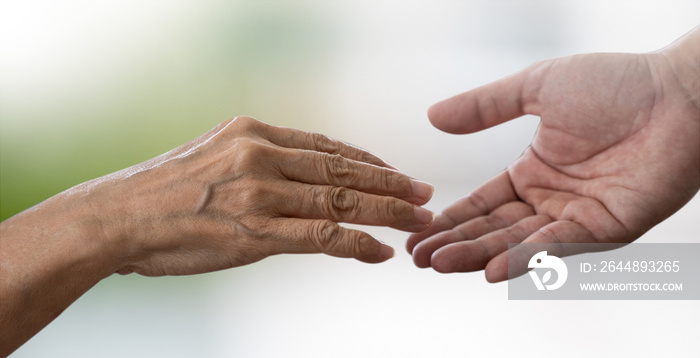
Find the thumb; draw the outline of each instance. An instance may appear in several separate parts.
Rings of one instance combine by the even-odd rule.
[[[430,107],[428,111],[428,116],[433,126],[443,131],[454,134],[463,134],[476,132],[508,121],[526,114],[535,114],[533,106],[537,99],[537,91],[540,87],[538,79],[542,76],[531,76],[538,72],[533,66],[518,73],[491,83],[452,97],[437,103]]]

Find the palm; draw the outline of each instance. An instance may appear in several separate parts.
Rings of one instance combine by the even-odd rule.
[[[408,246],[418,266],[433,266],[436,270],[445,272],[478,270],[493,264],[490,280],[505,280],[504,255],[508,243],[527,242],[630,242],[677,210],[694,195],[700,185],[699,167],[697,109],[688,103],[675,100],[681,91],[672,83],[658,81],[658,72],[668,71],[658,57],[643,55],[600,54],[575,56],[541,63],[517,75],[450,99],[431,109],[430,118],[438,128],[455,133],[469,133],[498,124],[526,113],[540,115],[541,123],[533,142],[523,156],[502,173],[444,211],[432,229],[409,238]],[[521,97],[512,98],[512,91]]]
[[[643,207],[657,176],[666,174],[654,169],[655,159],[645,154],[653,151],[653,139],[661,133],[654,129],[670,130],[667,126],[660,128],[656,124],[664,119],[654,116],[655,92],[649,70],[641,56],[627,55],[596,55],[575,57],[551,65],[542,73],[541,108],[542,122],[532,145],[524,156],[508,170],[516,192],[521,199],[534,207],[535,212],[544,214],[556,220],[568,220],[581,225],[592,234],[592,239],[600,241],[628,241],[648,228],[641,227],[645,221]],[[601,68],[601,59],[628,62],[626,66],[615,65]],[[588,73],[577,81],[567,78],[569,73]]]

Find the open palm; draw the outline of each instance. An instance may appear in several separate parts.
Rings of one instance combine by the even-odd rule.
[[[600,54],[580,55],[541,62],[515,75],[440,102],[430,109],[429,118],[436,127],[446,132],[459,134],[479,131],[526,114],[540,115],[541,122],[533,141],[522,156],[504,171],[443,211],[429,230],[411,236],[406,244],[418,267],[431,267],[440,272],[460,272],[486,269],[486,278],[493,282],[507,279],[507,251],[509,243],[626,243],[634,240],[679,209],[692,198],[700,186],[700,108],[692,101],[663,53],[647,54]]]

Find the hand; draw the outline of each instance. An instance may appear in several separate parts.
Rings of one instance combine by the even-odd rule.
[[[241,117],[223,123],[210,132],[179,148],[134,167],[77,186],[0,223],[0,323],[0,356],[7,355],[56,317],[77,298],[102,279],[116,272],[124,274],[132,272],[150,276],[195,274],[248,264],[278,253],[323,253],[340,257],[351,257],[370,263],[382,262],[393,256],[393,249],[379,242],[364,232],[341,227],[337,222],[387,226],[408,231],[422,231],[432,223],[433,213],[420,207],[430,199],[433,187],[402,174],[380,159],[364,151],[321,135],[268,125],[249,117]]]
[[[683,44],[663,52],[639,55],[629,54],[602,54],[580,55],[541,62],[515,75],[437,103],[428,111],[429,119],[437,128],[450,133],[473,133],[526,114],[540,115],[541,122],[532,144],[516,162],[466,197],[454,203],[435,219],[435,224],[425,232],[412,235],[406,244],[418,267],[431,267],[440,272],[466,272],[484,269],[488,281],[495,282],[507,279],[508,243],[629,243],[676,211],[692,198],[700,186],[700,99],[697,47],[700,31],[696,29],[685,42],[695,53],[688,63],[683,63]]]
[[[278,253],[323,253],[340,257],[353,257],[361,261],[373,263],[384,261],[393,256],[393,250],[365,233],[341,227],[336,222],[387,226],[408,231],[423,231],[432,221],[432,213],[418,206],[427,202],[432,194],[432,187],[400,173],[380,159],[364,151],[321,135],[268,125],[248,117],[241,117],[222,124],[204,136],[155,159],[76,189],[88,193],[103,220],[103,230],[118,242],[126,259],[118,273],[136,272],[147,276],[193,274],[248,264]]]

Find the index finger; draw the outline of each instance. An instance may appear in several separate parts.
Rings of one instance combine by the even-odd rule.
[[[310,150],[332,154],[336,154],[346,158],[390,169],[395,170],[399,170],[387,162],[363,149],[351,144],[334,139],[322,134],[304,131],[292,128],[269,125],[264,130],[265,134],[265,138],[274,144],[285,148]]]
[[[503,171],[483,184],[472,193],[452,204],[436,217],[433,226],[424,232],[414,234],[409,237],[406,244],[407,251],[411,254],[416,245],[428,238],[438,234],[443,231],[451,229],[474,218],[486,215],[506,203],[519,200],[511,183],[510,177],[507,171]]]

